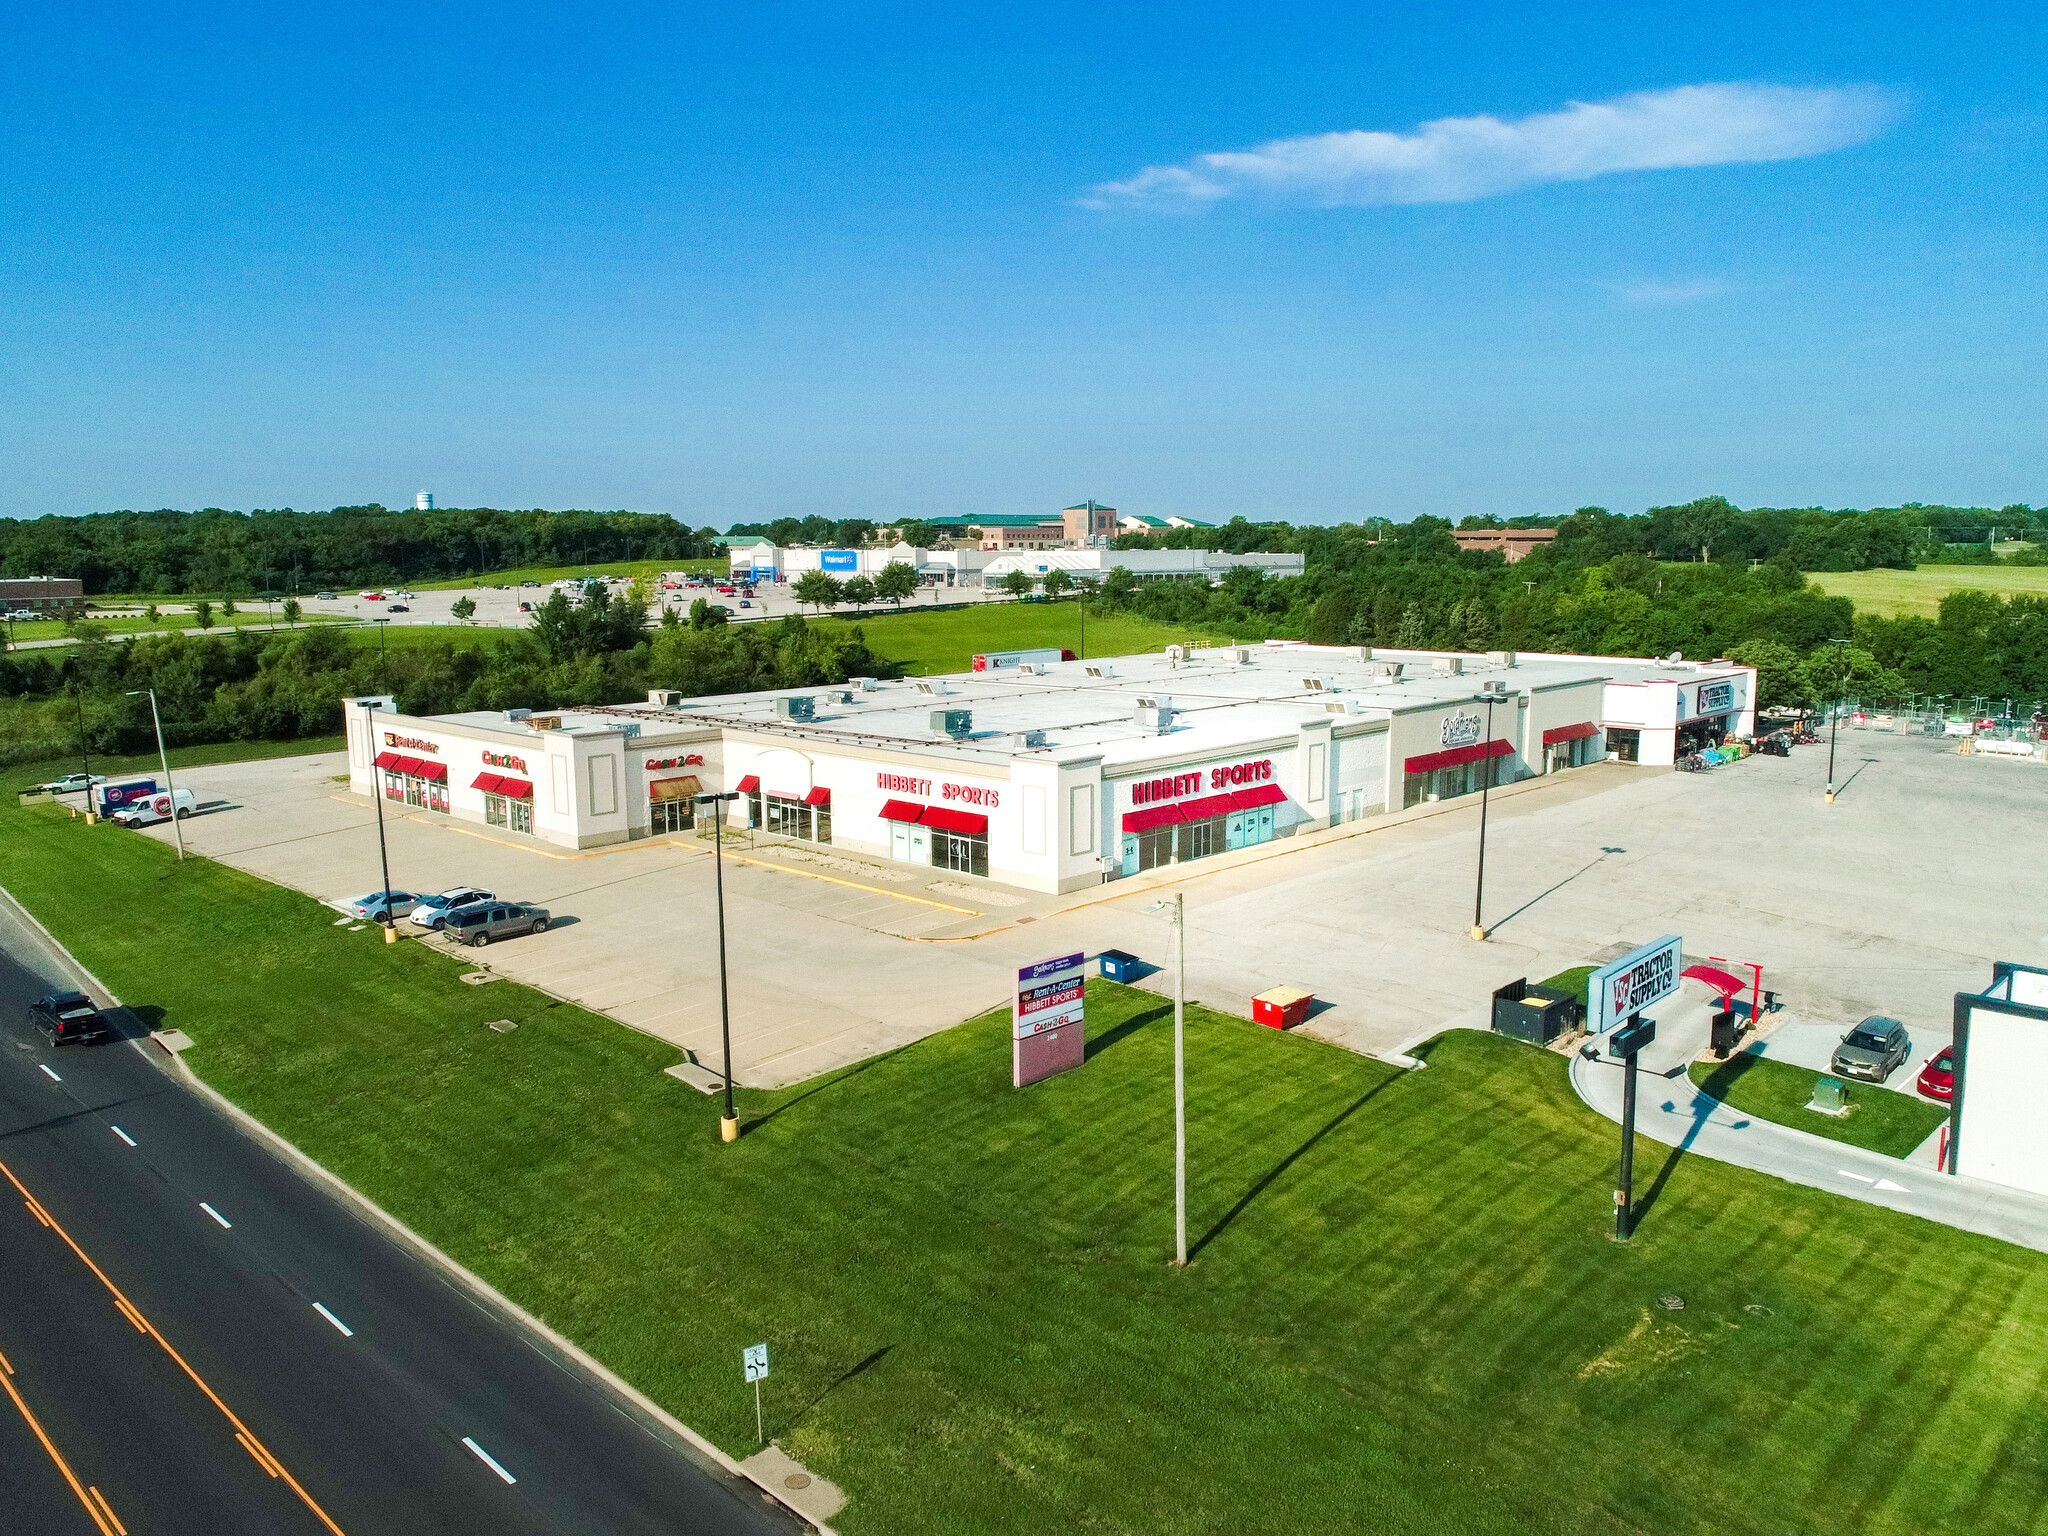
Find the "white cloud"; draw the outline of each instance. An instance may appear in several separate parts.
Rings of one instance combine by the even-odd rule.
[[[1677,282],[1643,282],[1620,286],[1614,290],[1623,300],[1631,304],[1650,306],[1673,306],[1703,302],[1721,297],[1731,292],[1731,285],[1720,279],[1704,278]]]
[[[1181,165],[1147,167],[1129,180],[1100,184],[1081,200],[1085,206],[1201,207],[1224,199],[1247,198],[1327,207],[1467,201],[1539,183],[1583,180],[1612,172],[1802,158],[1864,142],[1881,131],[1899,110],[1894,97],[1875,87],[1813,88],[1727,83],[1636,93],[1509,121],[1489,116],[1438,119],[1405,134],[1356,130],[1276,140],[1254,149],[1200,155]]]

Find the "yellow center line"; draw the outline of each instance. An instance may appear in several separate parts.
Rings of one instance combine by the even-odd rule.
[[[128,1536],[127,1530],[112,1509],[110,1503],[96,1486],[88,1484],[88,1491],[113,1526],[117,1536]]]
[[[6,1375],[0,1375],[0,1384],[93,1521],[102,1536],[125,1536],[107,1523],[66,1460],[46,1432],[13,1383],[11,1367]]]
[[[55,1232],[114,1298],[118,1308],[161,1348],[228,1421],[236,1435],[273,1476],[280,1477],[334,1536],[346,1536],[342,1530],[287,1469],[263,1447],[253,1431],[239,1418],[179,1352],[127,1298],[72,1237],[42,1206],[4,1161],[0,1163],[0,1171],[48,1227]],[[118,1536],[108,1528],[66,1466],[65,1473],[105,1536]],[[0,1377],[10,1394],[14,1393],[12,1382]],[[26,1417],[28,1410],[16,1394],[17,1403]],[[58,1454],[45,1437],[45,1444],[54,1458]]]

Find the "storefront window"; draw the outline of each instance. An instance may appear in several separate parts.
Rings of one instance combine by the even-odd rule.
[[[985,877],[988,873],[988,847],[986,834],[963,835],[934,829],[932,833],[932,862],[934,867]]]
[[[510,800],[510,822],[511,830],[523,833],[531,833],[533,829],[532,802],[524,798]]]
[[[1176,829],[1176,857],[1182,861],[1203,857],[1225,850],[1227,817],[1219,816],[1181,824]]]
[[[499,827],[508,826],[507,800],[505,796],[487,793],[484,797],[485,820],[488,825]]]
[[[650,802],[650,829],[654,836],[691,830],[695,823],[694,803],[687,798]]]
[[[1404,807],[1411,807],[1431,801],[1449,799],[1478,792],[1489,784],[1496,788],[1512,779],[1503,759],[1482,759],[1418,774],[1411,773],[1404,776]]]
[[[763,824],[763,796],[757,792],[749,792],[745,798],[748,818],[747,825],[751,828],[760,828]]]
[[[775,835],[823,843],[831,841],[831,820],[829,806],[813,806],[808,801],[770,793],[765,798],[765,821],[762,829]]]
[[[383,778],[385,798],[403,804],[405,797],[405,779],[402,775],[386,770]]]
[[[1627,728],[1609,728],[1606,732],[1607,749],[1621,762],[1639,762],[1640,730]]]

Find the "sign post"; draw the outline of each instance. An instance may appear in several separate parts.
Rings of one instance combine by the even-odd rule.
[[[1013,1087],[1022,1087],[1081,1065],[1085,1057],[1084,1000],[1085,953],[1075,952],[1019,968],[1013,1007]]]
[[[760,1381],[769,1375],[768,1347],[766,1342],[743,1348],[743,1369],[745,1380],[754,1386],[757,1411],[757,1442],[765,1443],[761,1410]]]
[[[1613,1032],[1606,1046],[1610,1054],[1622,1058],[1625,1072],[1620,1165],[1615,1196],[1616,1240],[1628,1240],[1632,1227],[1632,1185],[1638,1052],[1655,1040],[1655,1022],[1641,1017],[1643,1010],[1679,991],[1683,961],[1681,937],[1668,934],[1609,963],[1589,976],[1590,1030],[1595,1033]]]
[[[1623,1057],[1625,1074],[1620,1162],[1615,1200],[1617,1240],[1626,1241],[1631,1234],[1632,1222],[1633,1153],[1637,1083],[1637,1054],[1655,1039],[1655,1021],[1637,1017],[1614,1033],[1609,1049]]]

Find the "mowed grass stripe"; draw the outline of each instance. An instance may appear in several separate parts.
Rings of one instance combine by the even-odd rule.
[[[1143,1017],[1077,1072],[1019,1094],[1008,1087],[1008,1017],[999,1011],[822,1082],[740,1097],[747,1136],[721,1148],[710,1102],[662,1077],[673,1051],[509,982],[471,990],[447,957],[340,931],[315,904],[135,837],[0,805],[0,877],[122,993],[195,1034],[194,1065],[212,1081],[728,1448],[753,1449],[752,1404],[731,1366],[740,1345],[769,1338],[779,1365],[766,1396],[771,1435],[854,1494],[840,1529],[918,1532],[2004,1531],[2037,1528],[2048,1499],[2040,1345],[2043,1257],[1687,1156],[1678,1161],[1634,1242],[1610,1239],[1616,1129],[1577,1104],[1561,1058],[1477,1034],[1447,1036],[1411,1074],[1197,1007],[1189,1009],[1191,1238],[1239,1208],[1184,1273],[1171,1267],[1171,1017],[1156,994],[1091,982],[1091,1034]],[[1654,1179],[1666,1151],[1642,1144],[1638,1169]]]

